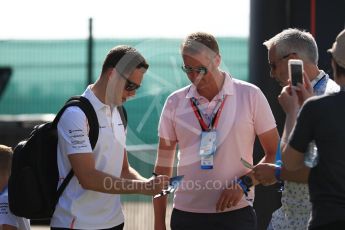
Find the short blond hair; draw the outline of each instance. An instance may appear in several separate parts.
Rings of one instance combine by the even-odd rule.
[[[196,53],[200,53],[205,50],[206,50],[214,54],[219,55],[219,48],[218,43],[215,37],[212,35],[208,33],[204,32],[196,32],[188,35],[183,41],[180,48],[182,53],[187,52]]]
[[[0,170],[1,174],[6,173],[10,174],[12,161],[12,157],[13,151],[11,147],[4,145],[0,145]]]

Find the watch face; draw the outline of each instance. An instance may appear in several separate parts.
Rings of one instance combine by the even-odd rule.
[[[253,186],[253,182],[251,178],[252,177],[250,177],[246,175],[244,176],[241,177],[241,178],[244,184],[249,188],[252,186]]]

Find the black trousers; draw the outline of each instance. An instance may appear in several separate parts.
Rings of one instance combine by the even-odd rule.
[[[177,209],[173,209],[171,220],[171,230],[189,230],[193,229],[204,230],[257,230],[257,222],[256,215],[254,210],[251,206],[247,206],[247,207],[240,209],[232,211],[220,213],[195,213],[182,211]]]
[[[111,228],[105,229],[99,229],[102,230],[123,230],[124,226],[124,223],[123,223],[119,225]],[[68,228],[58,228],[52,227],[49,229],[54,230],[71,230]],[[79,229],[73,229],[76,230],[81,230]]]
[[[318,226],[320,227],[310,228],[310,230],[341,230],[345,229],[345,220],[343,221],[338,221],[334,222],[324,225]]]

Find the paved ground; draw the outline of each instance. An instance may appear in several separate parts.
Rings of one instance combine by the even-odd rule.
[[[147,202],[125,202],[123,203],[123,207],[125,214],[125,230],[152,230],[153,228],[153,207],[151,203]],[[172,207],[169,204],[167,211],[167,216],[166,220],[167,226],[167,230],[170,230],[169,224]],[[30,227],[33,230],[49,230],[49,226],[39,226],[35,225]]]

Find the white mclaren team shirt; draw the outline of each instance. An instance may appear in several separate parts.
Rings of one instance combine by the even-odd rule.
[[[60,184],[70,171],[71,166],[67,155],[81,153],[93,153],[97,170],[110,174],[120,178],[123,163],[125,144],[125,130],[118,110],[115,107],[112,112],[110,107],[104,104],[94,95],[89,86],[83,94],[92,104],[96,112],[99,123],[99,135],[97,143],[93,151],[92,150],[88,134],[89,128],[86,116],[79,107],[69,107],[62,116],[58,124],[58,164],[60,179]],[[74,175],[59,200],[51,222],[51,226],[55,227],[77,229],[103,229],[110,228],[124,223],[124,217],[120,201],[120,195],[107,194],[83,189]]]

